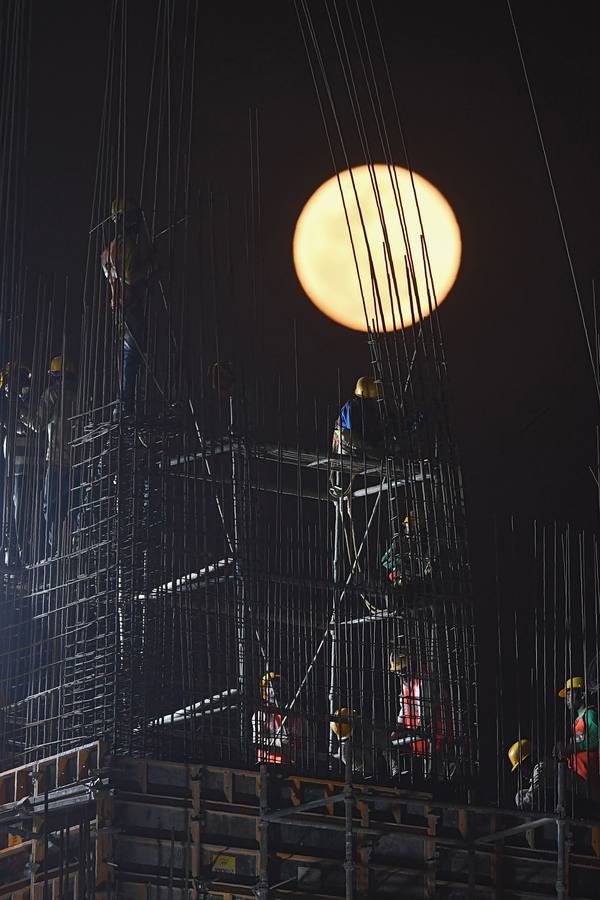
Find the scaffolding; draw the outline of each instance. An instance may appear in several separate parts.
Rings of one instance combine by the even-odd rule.
[[[556,815],[542,818],[513,810],[484,808],[435,798],[426,792],[285,774],[265,765],[259,771],[111,756],[104,745],[95,743],[3,773],[0,777],[0,868],[3,897],[12,900],[41,897],[172,898],[310,897],[319,900],[344,896],[462,897],[469,896],[554,897],[557,879],[572,900],[595,897],[600,861],[600,825]],[[557,852],[555,834],[560,828],[570,835]]]
[[[176,421],[124,427],[112,423],[87,428],[85,414],[73,420],[71,496],[60,555],[31,565],[18,589],[23,613],[18,625],[24,645],[9,659],[5,681],[14,682],[27,654],[21,692],[15,692],[4,725],[8,737],[29,761],[101,736],[116,752],[150,754],[164,758],[197,758],[200,753],[241,766],[257,762],[257,721],[267,730],[280,720],[280,733],[267,736],[301,772],[330,771],[341,763],[331,725],[344,707],[356,726],[354,740],[356,766],[368,777],[404,763],[404,775],[453,781],[464,790],[475,769],[470,604],[458,592],[453,550],[446,532],[448,587],[444,594],[441,555],[432,545],[403,553],[403,565],[417,569],[401,588],[365,572],[377,507],[414,491],[423,509],[448,488],[449,469],[411,460],[384,473],[384,461],[374,465],[275,445],[257,445],[234,433],[198,448]],[[410,677],[423,684],[423,695],[409,698],[423,722],[415,733],[396,737],[397,754],[387,739],[398,715],[398,686]],[[352,474],[351,490],[342,498],[330,494],[329,483],[342,472]],[[390,670],[390,653],[400,646],[407,658],[404,674]],[[309,495],[284,487],[291,479],[314,479]],[[260,685],[268,671],[278,676],[268,697]],[[390,537],[379,524],[378,557]],[[297,531],[286,506],[302,513]],[[424,573],[423,553],[437,561]],[[356,496],[364,509],[347,511]],[[286,520],[285,529],[273,529],[275,519]],[[417,500],[403,497],[401,503],[416,507]],[[418,743],[420,759],[410,751]]]

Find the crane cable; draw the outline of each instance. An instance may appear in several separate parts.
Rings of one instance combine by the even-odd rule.
[[[537,132],[554,203],[575,294],[584,331],[587,349],[590,359],[598,399],[600,404],[600,383],[591,344],[580,292],[564,224],[554,180],[549,161],[526,64],[510,0],[506,0],[517,49],[530,102],[532,112]]]

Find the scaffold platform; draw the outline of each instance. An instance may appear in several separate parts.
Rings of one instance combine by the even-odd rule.
[[[112,756],[101,742],[96,742],[0,774],[0,896],[5,900],[35,900],[39,898],[98,897],[131,900],[202,898],[236,900],[243,898],[307,898],[327,900],[344,896],[347,877],[352,879],[355,897],[448,898],[474,897],[546,898],[554,897],[557,857],[555,817],[541,818],[512,810],[442,801],[428,792],[307,777],[272,765],[253,770]],[[569,898],[594,900],[600,880],[600,823],[564,819],[569,835],[565,860]]]

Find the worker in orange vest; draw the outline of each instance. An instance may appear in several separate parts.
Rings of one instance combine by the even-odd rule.
[[[261,676],[260,689],[261,704],[259,709],[255,711],[252,717],[252,725],[253,743],[256,748],[256,762],[261,763],[268,763],[278,765],[292,761],[291,742],[291,733],[296,722],[287,716],[277,695],[277,686],[281,679],[278,673],[270,671]]]
[[[390,672],[398,677],[398,713],[396,726],[391,735],[392,752],[385,753],[392,776],[409,775],[417,779],[430,777],[436,774],[443,774],[443,755],[448,745],[452,730],[449,708],[443,709],[439,696],[434,696],[432,680],[424,669],[418,666],[418,660],[411,659],[406,647],[399,646],[390,652]]]
[[[600,768],[599,745],[598,712],[595,707],[587,703],[584,678],[580,676],[568,678],[565,685],[559,692],[559,697],[565,700],[566,705],[574,719],[572,737],[566,746],[558,746],[558,755],[566,757],[569,767],[586,785],[578,792],[594,803],[600,802]]]

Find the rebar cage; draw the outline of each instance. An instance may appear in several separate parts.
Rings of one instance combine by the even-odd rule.
[[[14,377],[4,398],[6,447],[32,449],[30,468],[17,471],[14,453],[5,454],[2,591],[3,641],[1,663],[3,756],[7,764],[38,759],[92,740],[103,740],[117,753],[254,766],[263,763],[323,774],[350,766],[356,777],[414,783],[440,781],[463,791],[478,768],[475,640],[461,477],[449,423],[443,343],[424,235],[411,247],[400,197],[397,211],[406,239],[403,274],[390,265],[388,284],[364,286],[368,368],[378,396],[352,399],[354,424],[334,424],[344,398],[299,399],[302,374],[294,328],[291,378],[273,382],[261,370],[259,330],[235,338],[247,351],[237,365],[226,363],[222,346],[235,347],[231,324],[218,309],[217,296],[233,295],[242,280],[246,306],[258,309],[262,265],[256,121],[251,126],[251,196],[240,212],[200,194],[194,204],[193,134],[195,39],[198,23],[194,4],[157,10],[155,71],[149,83],[146,128],[133,127],[143,105],[127,105],[127,17],[118,2],[113,7],[83,300],[76,398],[62,413],[70,419],[69,457],[61,465],[69,497],[54,513],[57,534],[51,542],[40,493],[46,467],[43,430],[23,426],[31,418]],[[49,301],[43,278],[37,286],[36,338],[31,349],[22,325],[34,285],[11,295],[3,351],[13,366],[32,361],[31,407],[47,384],[46,363],[59,343],[65,361],[71,357],[71,297]],[[134,342],[140,364],[133,415],[123,409],[124,374],[132,341],[121,272],[111,280],[99,261],[125,236],[125,224],[111,221],[111,200],[129,197],[142,167],[136,206],[137,228],[154,251],[136,300],[145,310]],[[19,512],[13,510],[15,476],[22,476],[27,486]],[[178,85],[178,132],[171,130],[171,86]],[[381,296],[390,293],[394,330],[383,319]],[[413,327],[404,327],[400,294],[409,296]],[[349,384],[360,372],[348,371],[339,380]]]

